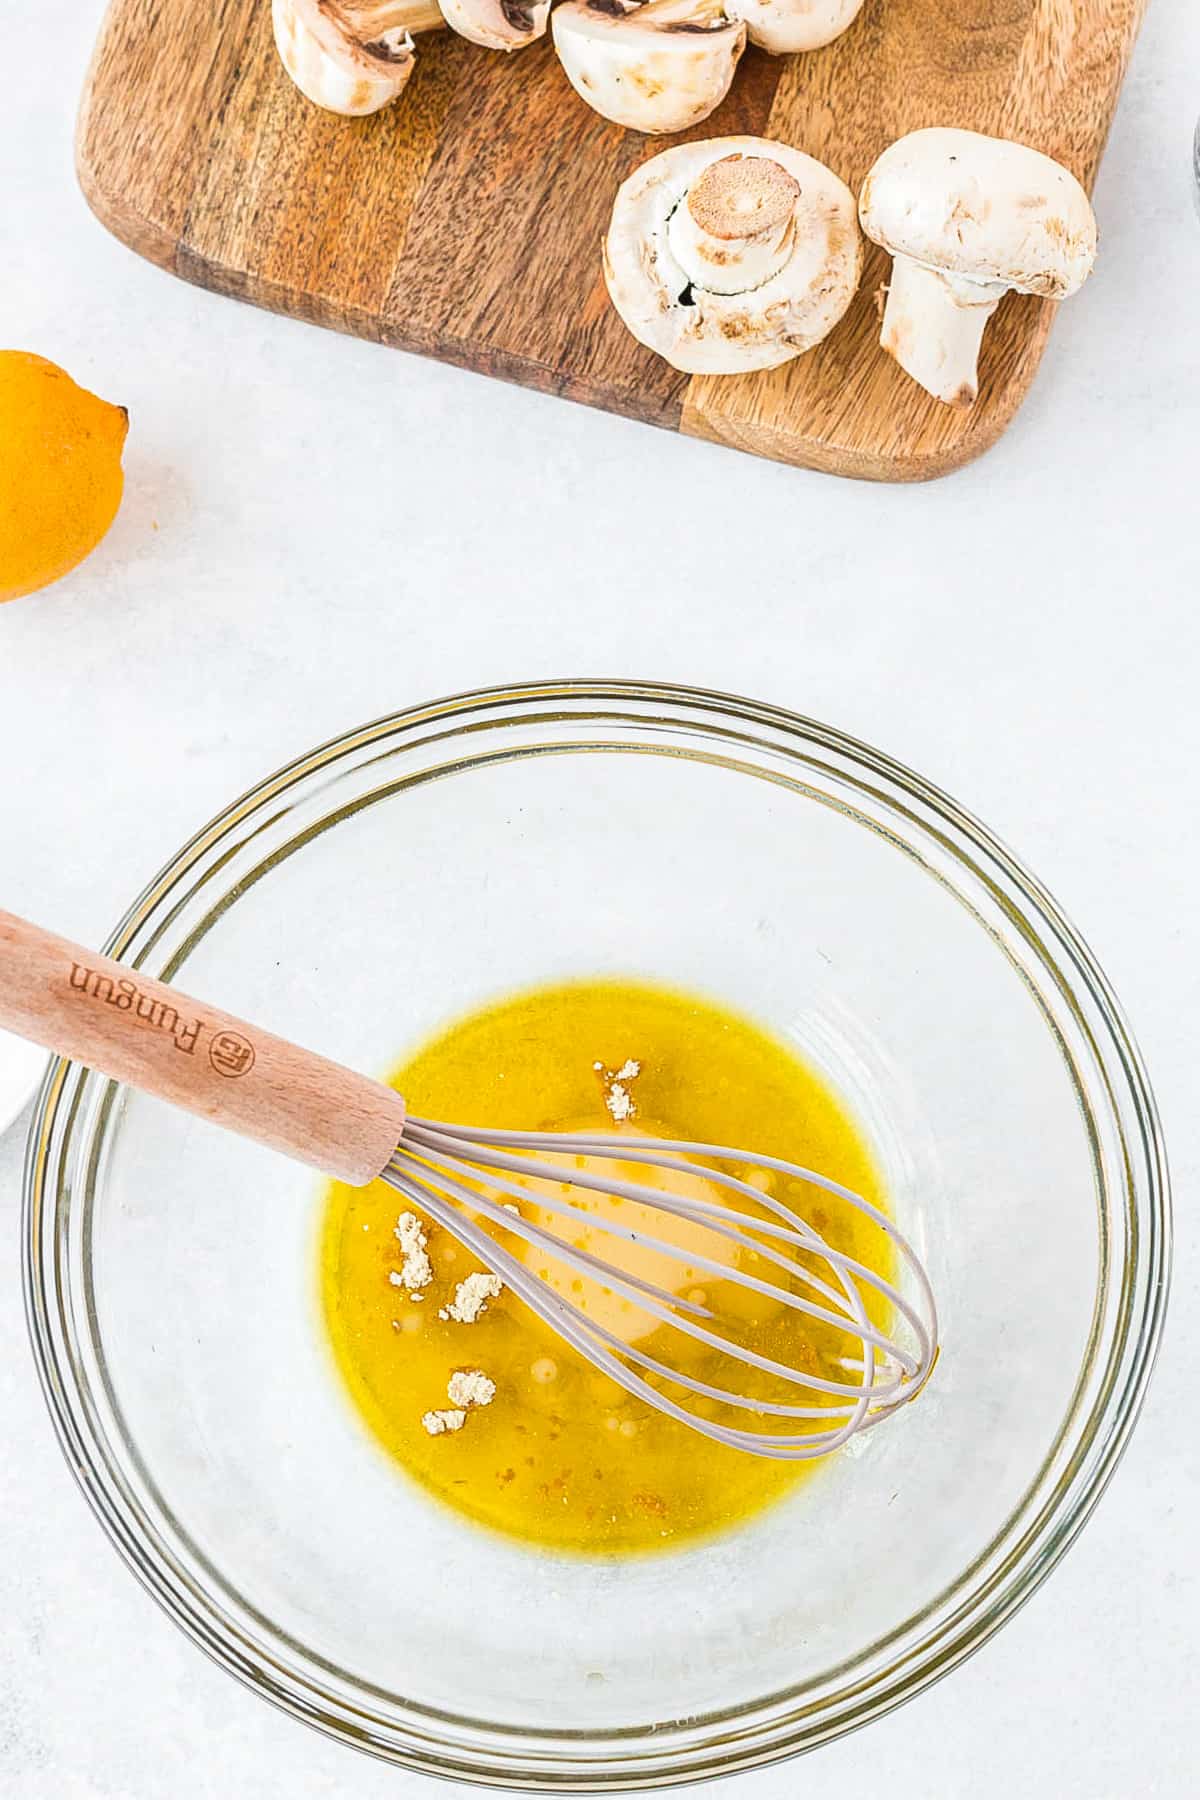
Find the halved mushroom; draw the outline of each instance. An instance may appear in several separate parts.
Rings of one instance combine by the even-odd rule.
[[[412,32],[441,28],[444,22],[436,0],[271,0],[276,48],[291,79],[310,101],[324,109],[353,117],[374,113],[397,98],[410,78],[415,60]]]
[[[552,0],[441,0],[441,10],[445,20],[455,32],[483,48],[510,51],[525,47],[545,34]]]
[[[648,160],[618,191],[604,250],[605,278],[613,304],[634,337],[684,372],[722,374],[774,367],[812,348],[832,330],[850,305],[861,276],[862,248],[851,190],[823,164],[784,144],[753,137],[732,137],[675,146]]]
[[[912,133],[885,150],[867,176],[858,207],[863,230],[894,257],[880,341],[906,372],[938,400],[962,408],[971,407],[978,394],[978,360],[984,329],[1009,290],[1061,300],[1077,291],[1093,268],[1097,245],[1096,223],[1088,197],[1076,178],[1055,160],[1027,146],[959,129],[935,128]]]
[[[726,12],[731,18],[745,20],[751,43],[772,53],[781,54],[811,51],[828,45],[848,29],[862,9],[865,0],[726,0]]]
[[[727,94],[746,42],[746,25],[728,17],[721,0],[565,0],[552,13],[551,26],[556,52],[575,91],[604,117],[624,127],[651,135],[682,131],[707,117]]]

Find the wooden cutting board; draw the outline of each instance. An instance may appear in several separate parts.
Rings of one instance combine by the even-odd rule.
[[[479,50],[446,31],[419,38],[417,69],[400,103],[365,121],[336,118],[311,107],[290,84],[274,53],[268,0],[113,0],[88,76],[78,128],[78,168],[85,196],[103,223],[137,252],[192,282],[266,307],[782,461],[860,477],[906,481],[945,474],[992,445],[1011,419],[1031,383],[1055,314],[1052,304],[1010,295],[987,332],[979,404],[965,415],[931,401],[878,350],[875,297],[887,260],[874,251],[853,310],[823,346],[778,370],[734,378],[682,377],[637,344],[610,310],[600,273],[599,244],[617,184],[660,144],[607,124],[573,95],[546,40],[511,57]],[[1146,0],[868,0],[854,26],[828,50],[789,59],[748,51],[725,105],[689,137],[752,133],[780,138],[826,161],[856,190],[876,155],[894,138],[923,125],[954,124],[1025,140],[1065,162],[1090,188]]]

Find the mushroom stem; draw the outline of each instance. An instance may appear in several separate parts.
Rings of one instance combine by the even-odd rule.
[[[881,345],[907,373],[937,399],[964,410],[974,404],[978,391],[978,359],[984,331],[1009,284],[972,278],[934,269],[905,255],[895,255],[881,329]]]
[[[692,284],[718,295],[746,293],[764,285],[784,268],[791,257],[800,187],[795,178],[770,158],[733,155],[709,164],[672,215],[668,229],[668,245],[675,260]]]
[[[436,0],[336,0],[329,10],[341,13],[359,41],[369,50],[372,45],[387,41],[388,35],[400,31],[415,33],[445,28],[445,21]]]

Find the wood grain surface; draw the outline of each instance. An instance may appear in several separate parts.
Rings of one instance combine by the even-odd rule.
[[[1036,371],[1055,314],[1053,304],[1010,295],[987,331],[977,407],[958,413],[930,399],[879,350],[876,299],[887,259],[873,250],[852,312],[822,346],[776,371],[733,378],[681,376],[637,344],[611,311],[601,279],[599,245],[618,182],[666,140],[649,140],[605,123],[573,95],[547,40],[509,57],[480,50],[447,32],[419,37],[417,70],[399,103],[364,121],[324,115],[294,89],[275,56],[267,0],[112,0],[81,101],[77,157],[82,188],[98,217],[134,250],[192,282],[263,306],[786,462],[861,477],[912,481],[949,472],[993,444],[1015,413]],[[727,102],[687,138],[753,133],[780,138],[826,161],[855,189],[886,144],[920,126],[952,124],[1022,139],[1058,157],[1091,188],[1145,0],[868,0],[854,26],[826,51],[788,59],[747,52]]]

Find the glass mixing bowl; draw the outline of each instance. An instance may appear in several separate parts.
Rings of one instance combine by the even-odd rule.
[[[318,1319],[315,1243],[321,1184],[303,1168],[69,1064],[53,1066],[41,1094],[28,1157],[25,1229],[28,1311],[47,1398],[71,1465],[107,1530],[146,1586],[201,1646],[262,1694],[333,1735],[413,1768],[526,1790],[643,1788],[762,1764],[862,1724],[954,1667],[1025,1600],[1081,1527],[1127,1438],[1149,1375],[1164,1310],[1169,1228],[1167,1179],[1154,1105],[1138,1055],[1101,971],[1049,896],[988,832],[944,795],[873,749],[784,711],[706,692],[582,681],[468,695],[376,722],[304,757],[237,802],[186,846],[132,907],[107,947],[116,956],[358,1068],[376,1073],[453,1015],[519,986],[590,973],[637,976],[704,992],[762,1022],[828,1073],[873,1143],[897,1216],[926,1259],[942,1309],[942,1360],[921,1402],[851,1445],[773,1510],[715,1541],[658,1557],[609,1562],[539,1553],[474,1528],[425,1497],[375,1445],[340,1390]]]

